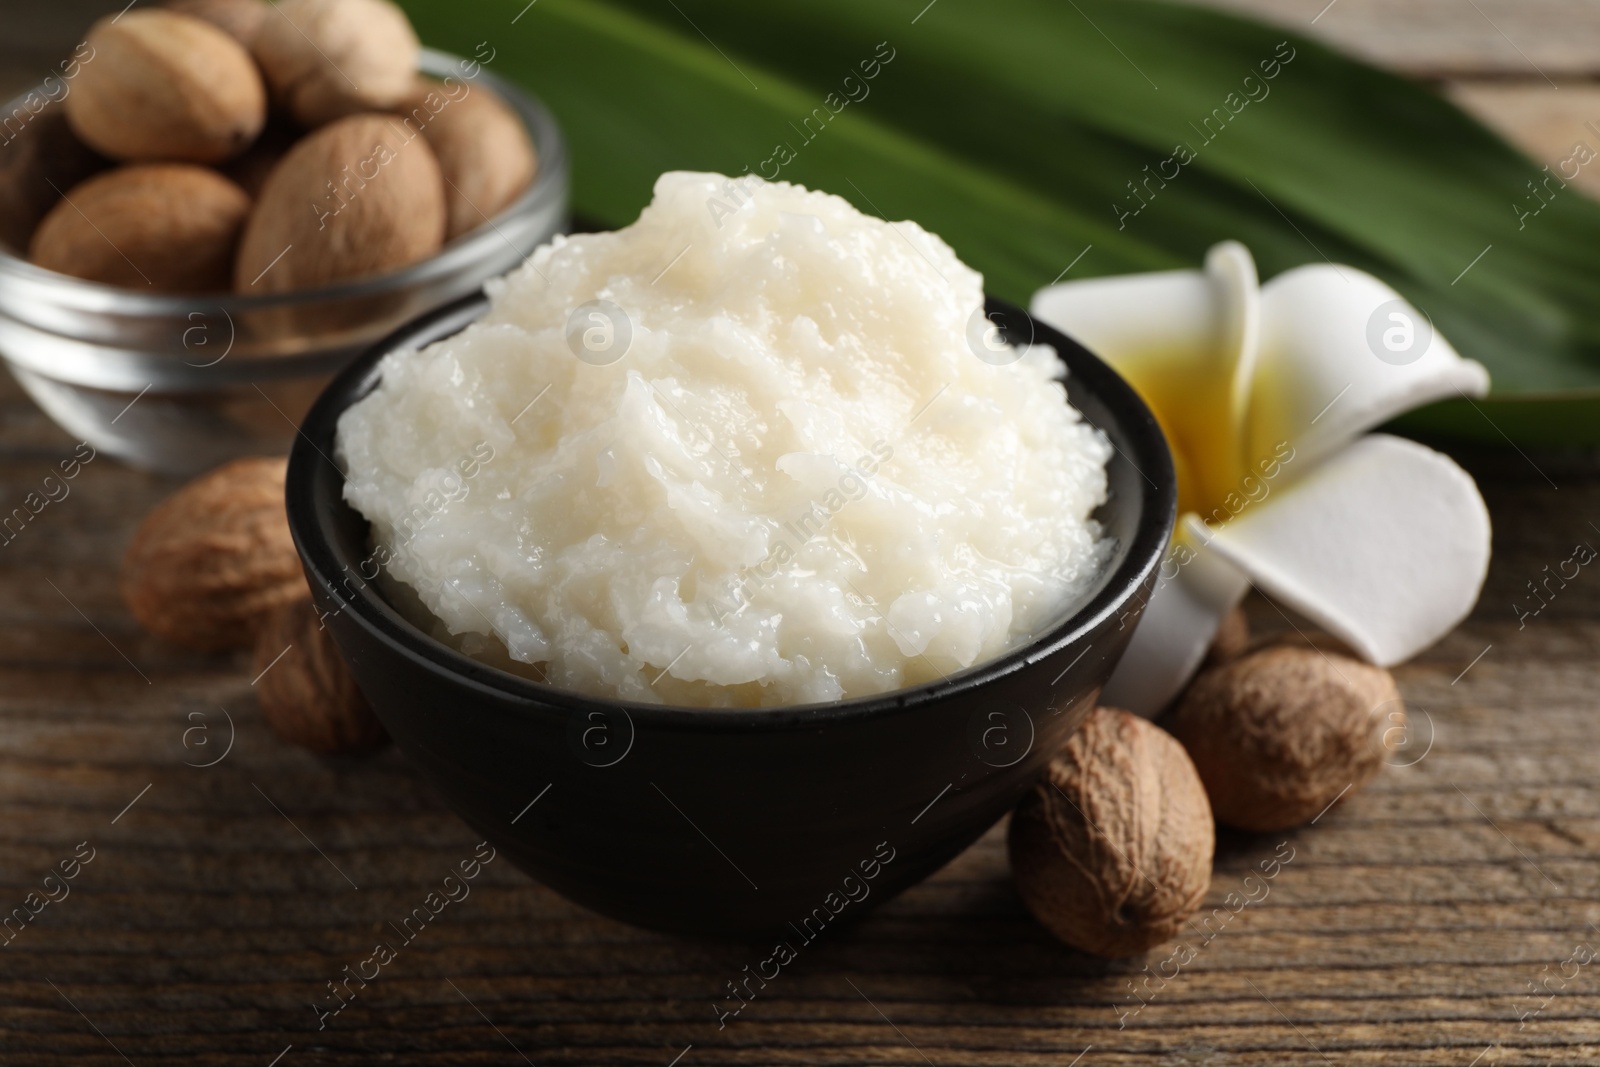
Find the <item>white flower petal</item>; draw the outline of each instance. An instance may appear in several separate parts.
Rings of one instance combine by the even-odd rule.
[[[1239,568],[1267,595],[1280,600],[1331,632],[1373,663],[1388,666],[1406,660],[1439,639],[1465,617],[1475,603],[1488,567],[1491,533],[1488,512],[1470,476],[1446,456],[1413,442],[1383,434],[1364,437],[1211,532],[1210,548]]]
[[[1186,473],[1180,507],[1197,507],[1236,488],[1247,467],[1243,448],[1245,421],[1256,366],[1261,312],[1260,291],[1253,259],[1241,243],[1226,241],[1210,249],[1204,271],[1160,272],[1073,281],[1041,289],[1032,299],[1031,313],[1079,341],[1118,370],[1138,390],[1160,419],[1180,469]]]
[[[1209,365],[1221,330],[1221,315],[1213,283],[1199,270],[1180,270],[1094,278],[1063,283],[1040,289],[1031,300],[1030,313],[1076,339],[1118,369],[1129,362],[1152,358],[1176,364],[1197,363]]]
[[[1206,547],[1204,528],[1194,515],[1185,516],[1174,536],[1174,545],[1166,559],[1131,640],[1100,697],[1101,704],[1122,708],[1153,719],[1179,694],[1201,662],[1223,618],[1249,590],[1249,579],[1220,555]]]
[[[1247,248],[1237,241],[1226,241],[1213,246],[1207,253],[1206,269],[1218,290],[1222,303],[1223,350],[1232,354],[1233,365],[1225,376],[1228,392],[1229,427],[1237,434],[1244,425],[1259,361],[1262,321],[1262,292],[1255,263]]]
[[[1488,391],[1488,374],[1480,364],[1462,358],[1421,313],[1384,282],[1352,267],[1321,264],[1291,269],[1268,282],[1262,291],[1261,352],[1249,409],[1248,458],[1269,456],[1280,443],[1289,442],[1308,463],[1326,456],[1367,431],[1404,412],[1436,400],[1460,395],[1481,396]]]

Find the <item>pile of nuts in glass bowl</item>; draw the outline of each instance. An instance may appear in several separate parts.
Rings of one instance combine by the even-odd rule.
[[[67,431],[138,465],[179,472],[202,470],[232,456],[285,450],[296,420],[332,373],[357,352],[410,318],[477,289],[485,279],[509,269],[564,225],[567,161],[556,125],[536,102],[491,74],[492,47],[467,60],[422,50],[404,14],[386,0],[173,0],[161,8],[136,7],[98,21],[55,77],[6,107],[0,129],[0,351],[24,387]]]

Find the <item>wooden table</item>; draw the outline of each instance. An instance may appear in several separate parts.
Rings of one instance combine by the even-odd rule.
[[[17,908],[61,862],[88,855],[68,889],[0,948],[0,1065],[453,1063],[457,1064],[1096,1064],[1206,1062],[1246,1064],[1579,1064],[1600,1060],[1600,962],[1600,864],[1599,577],[1585,572],[1522,626],[1512,604],[1581,540],[1599,545],[1600,464],[1592,457],[1505,452],[1464,455],[1495,515],[1496,559],[1481,604],[1468,623],[1398,674],[1417,727],[1411,746],[1371,786],[1299,833],[1222,841],[1208,910],[1286,840],[1294,858],[1191,964],[1167,979],[1147,978],[1166,956],[1104,964],[1054,945],[1024,912],[1009,882],[1000,828],[943,871],[851,928],[833,930],[723,1030],[712,1004],[763,945],[701,943],[640,931],[588,914],[498,861],[324,1030],[311,1004],[476,843],[393,751],[359,762],[321,760],[278,743],[255,712],[246,660],[190,657],[141,634],[116,595],[116,563],[137,519],[172,486],[98,458],[0,554],[0,907]],[[1312,27],[1513,113],[1544,116],[1521,130],[1531,146],[1559,131],[1600,54],[1596,4],[1499,0],[1447,2],[1340,0]],[[0,388],[0,511],[18,504],[75,448],[6,381]],[[1230,0],[1288,21],[1306,22],[1325,1]],[[1548,69],[1561,89],[1518,67],[1518,51]],[[1251,602],[1260,628],[1286,625],[1269,604]]]

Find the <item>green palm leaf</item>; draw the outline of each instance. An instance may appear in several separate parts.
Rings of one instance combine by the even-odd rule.
[[[770,170],[776,145],[793,152],[780,176],[843,195],[868,212],[920,221],[986,275],[990,291],[1020,302],[1072,264],[1072,277],[1195,264],[1214,241],[1234,236],[1253,248],[1265,276],[1326,257],[1384,277],[1422,308],[1462,352],[1487,364],[1496,382],[1490,402],[1441,404],[1411,419],[1412,426],[1491,439],[1600,441],[1600,207],[1572,190],[1557,191],[1537,215],[1520,220],[1513,205],[1538,206],[1527,185],[1548,175],[1457,108],[1416,86],[1279,30],[1198,8],[1139,0],[1003,0],[888,3],[830,0],[753,5],[732,0],[537,0],[489,0],[462,26],[460,6],[439,0],[405,0],[427,42],[470,54],[485,38],[497,52],[490,68],[533,88],[556,110],[574,147],[574,202],[581,213],[611,225],[630,221],[647,201],[654,177],[665,169]],[[859,71],[882,41],[894,54],[869,82]],[[1194,155],[1172,178],[1174,150],[1180,144]]]

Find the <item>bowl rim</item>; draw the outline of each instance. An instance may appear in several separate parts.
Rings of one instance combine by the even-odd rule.
[[[533,181],[510,203],[480,225],[450,241],[429,257],[394,271],[321,286],[275,293],[248,294],[229,291],[185,293],[144,293],[136,289],[83,279],[40,267],[0,245],[0,280],[50,288],[57,298],[87,312],[137,314],[151,316],[181,316],[193,310],[197,301],[230,313],[251,313],[312,304],[356,300],[427,283],[454,273],[487,242],[507,240],[499,226],[565,197],[569,164],[566,142],[555,118],[537,97],[489,70],[485,64],[436,49],[422,48],[419,54],[419,74],[437,78],[461,77],[470,82],[482,82],[512,109],[534,143],[539,165]],[[8,112],[43,87],[44,81],[0,104]],[[478,73],[468,78],[461,71],[470,62],[478,63]]]
[[[735,708],[643,703],[580,693],[507,672],[462,653],[421,631],[378,593],[377,581],[359,577],[359,588],[341,591],[334,579],[349,567],[335,550],[324,519],[337,510],[351,508],[343,499],[344,475],[332,461],[338,417],[376,384],[381,359],[388,353],[445,338],[477,319],[490,305],[486,294],[475,292],[409,322],[364,352],[328,384],[304,418],[290,453],[285,496],[291,534],[309,580],[340,605],[332,615],[348,613],[367,634],[407,660],[455,684],[543,712],[624,714],[630,723],[677,730],[806,729],[842,721],[887,716],[989,685],[1054,655],[1101,629],[1145,589],[1166,553],[1177,516],[1176,477],[1166,439],[1150,408],[1126,380],[1081,344],[1018,307],[990,296],[985,313],[1008,324],[1026,321],[1036,342],[1053,346],[1067,367],[1068,391],[1078,382],[1114,414],[1131,452],[1121,456],[1138,473],[1139,520],[1125,556],[1075,610],[1022,645],[949,676],[905,688],[832,702]],[[319,506],[319,489],[338,493],[328,510]]]

